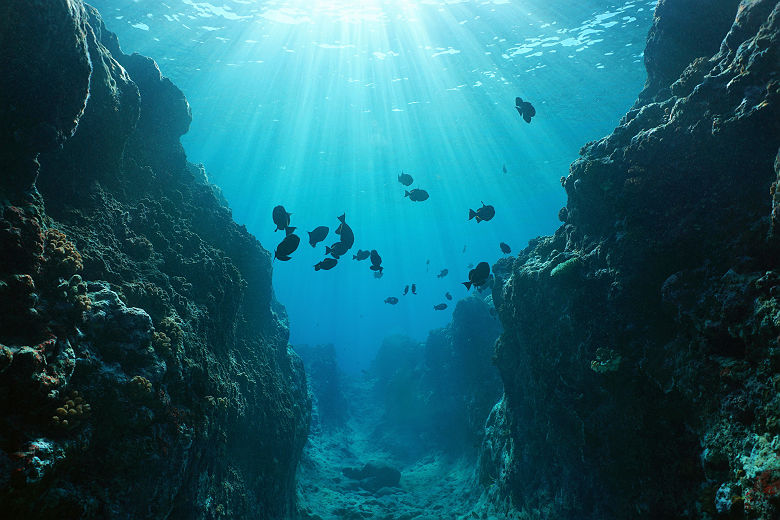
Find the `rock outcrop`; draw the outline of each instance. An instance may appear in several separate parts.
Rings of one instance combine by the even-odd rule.
[[[648,41],[646,90],[610,136],[584,146],[563,182],[569,201],[559,215],[564,224],[553,236],[537,239],[512,262],[501,260],[494,270],[502,274],[493,294],[505,330],[497,345],[496,362],[504,382],[505,396],[492,412],[481,459],[481,478],[496,502],[550,519],[778,518],[780,511],[780,280],[777,189],[780,134],[780,8],[775,0],[700,2],[696,0],[660,0]],[[707,16],[691,17],[697,5],[706,5]],[[690,29],[692,23],[705,27],[703,33]]]
[[[308,430],[310,403],[301,360],[289,349],[286,314],[272,296],[270,255],[244,227],[236,225],[218,190],[208,183],[203,168],[188,163],[178,138],[187,131],[192,117],[185,97],[147,57],[124,54],[96,11],[77,0],[11,1],[0,5],[0,153],[4,159],[0,181],[0,508],[3,518],[286,518],[294,513],[295,471]]]

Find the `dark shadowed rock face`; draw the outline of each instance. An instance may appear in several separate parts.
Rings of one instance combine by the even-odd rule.
[[[285,312],[272,296],[270,256],[244,228],[235,224],[217,189],[207,183],[203,168],[188,164],[179,140],[192,119],[185,97],[147,57],[124,55],[95,10],[77,1],[24,2],[13,0],[0,4],[0,43],[18,42],[19,53],[0,52],[0,128],[4,169],[0,181],[0,509],[2,518],[283,518],[293,515],[295,471],[308,430],[310,404],[301,361],[289,348]]]
[[[497,345],[496,362],[505,385],[505,396],[490,415],[480,472],[494,499],[551,519],[778,518],[780,511],[780,302],[778,215],[778,149],[780,142],[780,8],[775,0],[706,2],[706,16],[691,18],[691,7],[704,2],[668,0],[660,2],[647,46],[648,87],[611,136],[585,146],[564,182],[569,202],[560,215],[565,224],[553,236],[534,240],[513,264],[500,260],[494,298],[505,330]],[[701,34],[689,24],[709,24]]]
[[[347,402],[344,396],[342,383],[343,375],[338,367],[334,344],[312,346],[304,345],[295,346],[295,350],[302,358],[313,399],[311,428],[313,433],[318,433],[321,428],[327,429],[342,427],[348,415]]]

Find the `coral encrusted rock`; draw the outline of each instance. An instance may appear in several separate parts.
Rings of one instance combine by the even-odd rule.
[[[660,0],[645,55],[649,78],[644,93],[610,136],[584,146],[564,183],[569,202],[560,216],[565,224],[552,236],[533,240],[512,264],[502,259],[494,270],[502,274],[493,295],[505,331],[497,344],[496,359],[505,387],[504,397],[491,414],[481,460],[481,477],[491,497],[503,506],[536,513],[535,518],[584,520],[692,518],[746,518],[768,520],[780,517],[780,345],[780,241],[777,234],[777,160],[780,136],[780,7],[775,0],[718,1]]]
[[[107,31],[97,11],[78,0],[10,1],[0,3],[0,151],[4,159],[0,179],[0,513],[3,518],[89,518],[274,519],[291,517],[295,511],[295,472],[308,431],[311,405],[301,361],[289,347],[285,312],[272,296],[270,255],[244,227],[236,225],[218,189],[208,183],[202,168],[188,163],[178,138],[188,130],[192,115],[185,97],[148,57],[123,54],[115,36]]]

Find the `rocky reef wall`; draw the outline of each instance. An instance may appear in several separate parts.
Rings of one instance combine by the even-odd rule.
[[[553,236],[536,239],[514,260],[502,260],[494,269],[500,276],[493,295],[505,331],[497,343],[496,362],[505,386],[504,398],[492,411],[481,457],[481,479],[494,501],[537,518],[564,519],[779,518],[780,506],[780,236],[777,231],[780,124],[780,8],[775,0],[716,1],[660,0],[645,52],[648,80],[645,90],[611,135],[586,145],[562,182],[569,202],[558,214],[563,224]]]
[[[192,117],[186,99],[148,57],[124,54],[96,11],[79,0],[11,1],[0,4],[0,254],[0,507],[3,518],[285,518],[294,515],[295,470],[309,429],[310,403],[301,361],[289,348],[286,314],[272,295],[270,255],[244,227],[236,225],[218,189],[208,183],[203,167],[188,163],[178,138],[187,131]]]

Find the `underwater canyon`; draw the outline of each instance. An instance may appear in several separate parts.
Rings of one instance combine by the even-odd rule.
[[[570,168],[557,173],[566,198],[555,234],[532,239],[526,248],[490,263],[491,286],[452,302],[450,322],[419,337],[387,335],[362,371],[340,368],[337,344],[290,344],[291,328],[315,325],[291,322],[272,285],[274,271],[287,268],[238,220],[205,166],[190,162],[182,142],[194,114],[184,94],[150,57],[124,51],[97,9],[78,0],[9,0],[0,5],[0,481],[2,518],[68,518],[272,519],[276,520],[509,518],[549,520],[688,519],[775,519],[780,517],[780,7],[774,0],[660,0],[655,7],[643,56],[647,78],[634,103],[609,135],[583,145]]]

